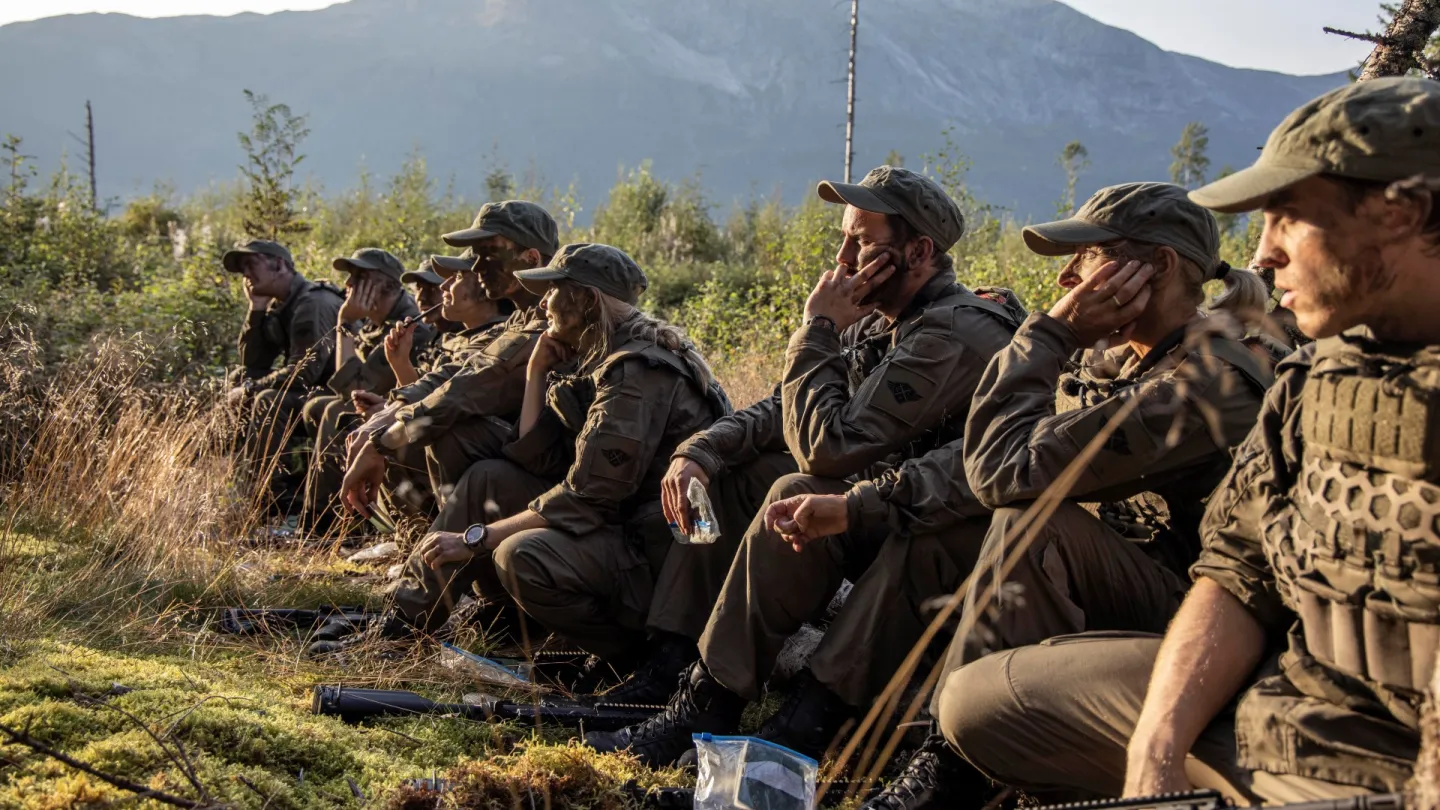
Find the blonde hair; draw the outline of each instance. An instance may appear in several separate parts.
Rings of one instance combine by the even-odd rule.
[[[690,370],[695,380],[702,389],[709,390],[717,381],[708,363],[682,329],[678,327],[645,314],[633,306],[591,287],[575,284],[575,289],[591,294],[593,319],[582,335],[581,342],[582,348],[579,369],[587,373],[594,371],[617,347],[633,341],[647,342],[678,355]],[[624,333],[620,333],[621,324],[625,324]]]

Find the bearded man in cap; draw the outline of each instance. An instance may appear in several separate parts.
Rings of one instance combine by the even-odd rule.
[[[469,466],[479,460],[496,457],[519,414],[529,355],[546,323],[538,307],[539,296],[524,289],[514,277],[516,270],[543,266],[558,248],[558,227],[544,208],[526,201],[507,201],[483,206],[472,228],[443,235],[448,245],[467,247],[473,257],[472,269],[490,300],[508,299],[516,308],[504,331],[467,359],[463,367],[433,390],[400,388],[392,398],[392,406],[371,418],[354,444],[342,489],[346,505],[367,516],[383,485],[387,466],[400,452],[424,451],[432,489],[441,499]]]
[[[1318,339],[1279,365],[1275,385],[1204,515],[1201,556],[1191,571],[1195,584],[1164,636],[1074,638],[983,657],[951,675],[956,707],[941,717],[947,737],[972,764],[1001,780],[1015,785],[1137,796],[1199,787],[1217,789],[1240,804],[1296,802],[1403,789],[1420,746],[1419,710],[1440,643],[1440,591],[1435,586],[1440,548],[1440,443],[1436,437],[1440,383],[1440,205],[1440,83],[1399,77],[1350,84],[1303,106],[1276,128],[1254,166],[1190,194],[1195,202],[1222,212],[1260,211],[1265,223],[1258,253],[1304,332]]]
[[[361,422],[360,409],[385,397],[398,382],[383,344],[389,331],[409,319],[417,320],[407,352],[412,358],[436,336],[432,325],[418,323],[420,310],[403,285],[404,266],[394,255],[378,248],[361,248],[348,258],[335,258],[333,268],[347,274],[346,296],[335,323],[335,370],[327,384],[332,394],[312,397],[304,406],[304,418],[314,440],[307,490],[306,509],[314,531],[325,531],[333,522],[337,497],[345,470],[345,436]]]
[[[845,578],[856,585],[784,704],[758,734],[810,754],[823,753],[840,727],[880,692],[898,662],[923,631],[922,604],[955,588],[978,554],[986,523],[952,513],[942,532],[896,532],[885,519],[862,521],[810,539],[787,542],[766,511],[805,493],[838,497],[843,513],[908,508],[908,493],[889,484],[898,464],[959,437],[972,395],[989,358],[1007,343],[1024,310],[1005,290],[983,297],[959,284],[948,251],[963,234],[963,217],[954,202],[931,179],[888,165],[871,171],[859,184],[821,183],[820,198],[845,207],[836,269],[824,273],[806,303],[804,324],[790,341],[784,378],[776,395],[704,431],[678,449],[664,491],[668,516],[687,530],[691,519],[684,494],[693,479],[720,493],[730,472],[764,452],[787,452],[800,471],[776,479],[759,507],[737,520],[720,516],[721,539],[712,546],[675,546],[666,561],[650,612],[650,628],[673,645],[698,643],[699,661],[685,669],[681,689],[654,720],[613,734],[591,733],[586,741],[601,751],[629,748],[650,764],[668,764],[690,748],[692,732],[734,733],[746,702],[758,698],[787,639],[806,621],[819,618]],[[648,704],[671,695],[677,673],[652,664],[605,697]]]
[[[245,441],[272,493],[281,502],[295,495],[277,456],[293,435],[301,415],[301,407],[313,390],[325,384],[333,372],[334,329],[342,303],[340,291],[326,282],[310,282],[296,271],[291,253],[276,241],[250,240],[223,254],[222,263],[227,271],[242,275],[250,305],[249,315],[238,340],[242,382],[230,390],[226,399],[245,414]]]

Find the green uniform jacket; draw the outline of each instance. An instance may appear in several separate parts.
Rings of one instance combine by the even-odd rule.
[[[392,389],[388,397],[392,402],[419,403],[464,370],[472,359],[505,331],[507,319],[504,315],[493,319],[476,327],[464,329],[442,337],[441,343],[444,349],[420,378],[414,383]]]
[[[908,310],[893,322],[876,313],[838,334],[828,328],[807,326],[794,333],[787,349],[784,378],[777,394],[718,422],[680,447],[676,454],[695,460],[711,478],[731,466],[747,463],[766,451],[789,451],[803,473],[827,477],[878,476],[903,459],[919,455],[960,435],[975,387],[990,357],[1008,342],[1013,326],[1003,308],[956,283],[953,271],[941,271],[919,292]]]
[[[1189,563],[1198,552],[1198,529],[1203,503],[1228,469],[1230,448],[1240,443],[1253,425],[1272,375],[1239,340],[1216,333],[1222,315],[1174,332],[1142,359],[1126,345],[1104,352],[1081,352],[1072,330],[1042,312],[1028,318],[1007,348],[992,360],[972,408],[964,442],[964,477],[980,504],[993,508],[1037,499],[1128,402],[1138,399],[1135,409],[1103,443],[1066,496],[1079,501],[1121,505],[1100,509],[1101,519],[1125,536],[1149,540],[1167,528],[1181,544],[1170,561]]]
[[[395,386],[395,377],[384,351],[384,339],[394,325],[420,312],[409,292],[402,292],[383,322],[379,324],[368,323],[356,340],[356,354],[332,374],[328,387],[340,396],[349,396],[354,390],[362,390],[381,396],[385,395]],[[411,356],[412,361],[419,357],[435,336],[435,328],[421,322],[414,331]]]
[[[610,524],[624,524],[639,504],[658,500],[660,484],[672,454],[680,442],[711,425],[719,415],[715,397],[699,385],[669,351],[655,346],[638,347],[618,343],[624,356],[607,358],[590,377],[574,387],[581,392],[573,401],[578,407],[559,408],[573,413],[559,414],[552,403],[533,430],[506,446],[506,455],[531,471],[547,467],[562,454],[573,458],[563,480],[529,505],[552,527],[580,536]],[[626,322],[617,327],[617,335],[626,334]]]
[[[1387,685],[1371,673],[1342,670],[1346,658],[1363,669],[1401,662],[1407,680],[1413,669],[1422,686],[1434,662],[1440,592],[1440,442],[1436,441],[1440,347],[1399,346],[1370,341],[1359,330],[1303,347],[1277,367],[1277,379],[1248,438],[1238,449],[1233,468],[1210,502],[1203,525],[1204,550],[1191,575],[1213,579],[1243,604],[1266,631],[1273,651],[1284,651],[1261,667],[1252,686],[1240,696],[1234,714],[1238,763],[1245,768],[1304,776],[1389,792],[1403,790],[1420,748],[1421,689]],[[1342,429],[1351,442],[1385,444],[1408,419],[1414,432],[1389,448],[1389,454],[1425,460],[1420,474],[1398,475],[1373,462],[1317,463],[1319,440],[1305,438],[1314,425]],[[1378,402],[1359,396],[1308,399],[1307,387],[1328,376],[1337,390],[1354,390],[1368,375],[1395,396]],[[1327,636],[1315,638],[1301,620],[1308,605],[1325,609],[1309,615]],[[1362,366],[1387,355],[1391,362],[1366,375]],[[1308,505],[1323,503],[1323,514],[1306,513]],[[1401,397],[1410,400],[1403,409],[1394,407]]]
[[[263,312],[251,311],[239,337],[239,354],[246,378],[255,380],[257,389],[277,388],[288,385],[295,390],[304,390],[324,385],[334,369],[334,329],[344,297],[331,285],[309,281],[296,272],[292,280],[289,293],[283,302],[274,302]],[[272,370],[275,361],[283,356],[285,362],[280,368]]]
[[[527,364],[539,335],[546,329],[546,318],[538,307],[516,312],[508,319],[502,332],[468,357],[461,368],[445,381],[417,401],[409,400],[411,386],[403,390],[407,405],[397,413],[397,424],[403,425],[407,443],[418,446],[427,446],[444,437],[454,425],[463,420],[486,417],[497,417],[513,423],[518,417],[523,401]]]

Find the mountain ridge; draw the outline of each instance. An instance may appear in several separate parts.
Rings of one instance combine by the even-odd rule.
[[[167,178],[182,191],[234,177],[241,155],[233,133],[249,126],[241,89],[252,89],[311,117],[305,168],[332,191],[352,186],[359,165],[389,172],[415,147],[468,198],[478,198],[492,144],[513,168],[533,161],[551,183],[576,179],[591,208],[614,180],[616,169],[653,158],[656,174],[674,180],[701,171],[715,202],[779,188],[790,201],[842,167],[847,15],[830,0],[690,0],[353,0],[316,11],[148,19],[109,14],[73,15],[0,26],[0,71],[23,78],[0,85],[1,130],[26,137],[25,150],[53,166],[88,97],[95,104],[101,196],[135,192]],[[1166,51],[1129,32],[1104,25],[1055,0],[871,0],[862,8],[856,134],[857,175],[895,149],[916,166],[920,154],[943,148],[942,130],[952,126],[956,144],[973,162],[971,180],[981,197],[1027,216],[1046,216],[1064,180],[1055,158],[1067,141],[1081,139],[1092,155],[1080,192],[1123,180],[1165,178],[1171,147],[1186,122],[1199,119],[1210,128],[1212,168],[1246,165],[1286,111],[1344,81],[1344,75],[1303,77],[1232,67]]]

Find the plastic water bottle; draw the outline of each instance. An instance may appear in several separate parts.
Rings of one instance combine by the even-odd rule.
[[[672,533],[677,543],[685,545],[712,544],[719,538],[718,525],[711,502],[705,487],[698,478],[691,478],[688,484],[686,496],[689,502],[692,519],[691,531],[688,535],[672,524]]]

